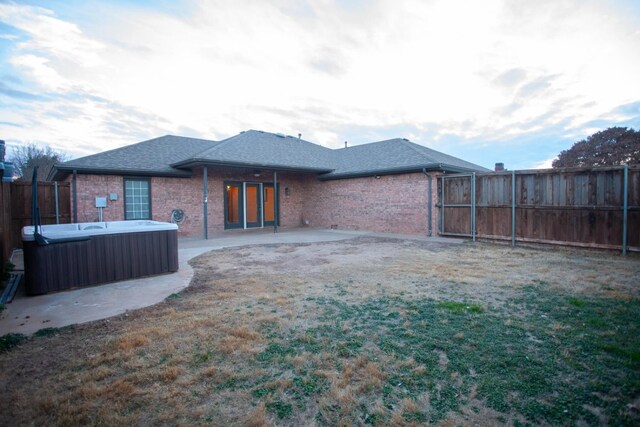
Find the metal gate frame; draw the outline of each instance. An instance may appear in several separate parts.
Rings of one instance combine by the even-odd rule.
[[[476,187],[475,182],[476,175],[475,172],[470,174],[465,174],[441,175],[441,182],[440,215],[440,234],[444,236],[467,237],[471,237],[474,242],[476,241],[475,218],[476,204],[475,191]],[[452,204],[445,204],[445,180],[449,178],[464,178],[469,177],[471,181],[471,203],[469,204],[462,203]],[[466,207],[470,208],[471,216],[470,227],[471,233],[460,233],[446,232],[445,227],[445,209],[448,207]]]

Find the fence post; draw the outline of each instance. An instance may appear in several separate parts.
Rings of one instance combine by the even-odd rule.
[[[623,219],[622,242],[622,255],[626,257],[627,251],[627,236],[628,214],[628,164],[624,164],[623,181]]]
[[[54,184],[55,205],[56,224],[59,224],[59,200],[58,187],[58,183],[56,180]]]
[[[203,236],[206,241],[208,238],[208,218],[207,214],[208,208],[207,210],[208,204],[208,170],[207,166],[204,166],[203,171],[203,228],[204,228],[203,232]]]
[[[476,207],[476,199],[475,195],[476,187],[476,175],[473,171],[471,178],[471,227],[472,241],[476,241],[475,221]]]
[[[11,210],[11,188],[12,184],[8,182],[2,182],[0,181],[0,257],[0,261],[3,262],[10,257],[14,245],[13,238],[12,220],[11,219],[12,215]]]
[[[432,176],[428,174],[428,223],[427,228],[428,236],[431,237],[432,235],[432,199],[433,195],[432,184]]]
[[[278,229],[279,221],[279,216],[280,212],[279,207],[279,192],[278,185],[277,171],[274,170],[273,175],[274,200],[274,233],[277,233]]]
[[[441,211],[440,220],[440,231],[443,235],[445,233],[445,229],[444,228],[445,224],[444,220],[445,216],[445,185],[444,181],[445,179],[444,172],[441,178],[441,200],[440,207]]]
[[[73,170],[72,186],[73,208],[73,223],[78,223],[77,208],[77,170]]]
[[[515,247],[516,241],[516,217],[515,213],[516,205],[516,192],[515,187],[516,179],[515,170],[512,171],[511,190],[512,202],[511,223],[511,227],[512,247]]]

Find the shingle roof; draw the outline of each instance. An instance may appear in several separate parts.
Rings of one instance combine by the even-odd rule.
[[[179,169],[169,166],[178,160],[188,157],[218,144],[216,141],[168,135],[119,148],[69,161],[56,165],[52,173],[55,180],[61,174],[73,171],[112,174],[126,174],[168,176],[181,176],[186,177],[191,176],[191,171],[187,169]]]
[[[424,168],[430,169],[445,170],[453,172],[478,171],[488,171],[488,169],[460,159],[414,143],[402,138],[387,140],[340,149],[335,151],[336,161],[336,168],[330,173],[321,176],[321,179],[333,179],[365,175],[369,175],[373,172],[378,174],[420,171]]]
[[[172,163],[173,167],[182,167],[195,164],[225,164],[239,166],[264,167],[280,169],[321,172],[327,172],[334,169],[333,150],[295,137],[254,130],[249,130],[219,142],[214,146],[185,159]]]
[[[320,179],[336,179],[368,175],[416,172],[424,169],[454,172],[489,171],[483,167],[399,138],[334,150],[295,137],[254,130],[249,130],[219,142],[168,135],[120,148],[73,160],[57,165],[52,173],[53,179],[57,179],[74,170],[84,173],[148,175],[187,177],[191,175],[190,169],[198,165],[212,165],[263,168],[312,172],[319,174]]]

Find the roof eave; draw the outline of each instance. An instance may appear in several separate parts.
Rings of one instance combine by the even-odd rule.
[[[176,170],[175,172],[165,171],[144,170],[128,169],[97,168],[89,167],[73,167],[75,166],[61,167],[56,165],[51,170],[48,176],[48,180],[57,181],[63,179],[75,171],[82,174],[105,175],[145,176],[188,178],[192,177],[192,171],[188,170]]]
[[[257,168],[268,169],[280,171],[319,173],[328,173],[334,170],[330,168],[324,168],[306,167],[263,163],[251,162],[235,162],[214,160],[198,158],[194,158],[174,163],[169,166],[176,168],[188,168],[198,166],[213,166],[224,167],[247,168]]]
[[[338,174],[329,173],[318,177],[321,181],[364,177],[390,175],[394,175],[427,171],[437,171],[447,173],[481,172],[480,170],[472,168],[468,168],[440,163],[419,165],[408,167],[391,168],[370,170],[354,172],[336,173]]]

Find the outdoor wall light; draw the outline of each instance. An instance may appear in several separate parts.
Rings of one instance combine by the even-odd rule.
[[[375,175],[375,179],[380,179],[380,175]]]
[[[290,190],[288,186],[285,186],[285,195],[288,196],[290,195]]]

